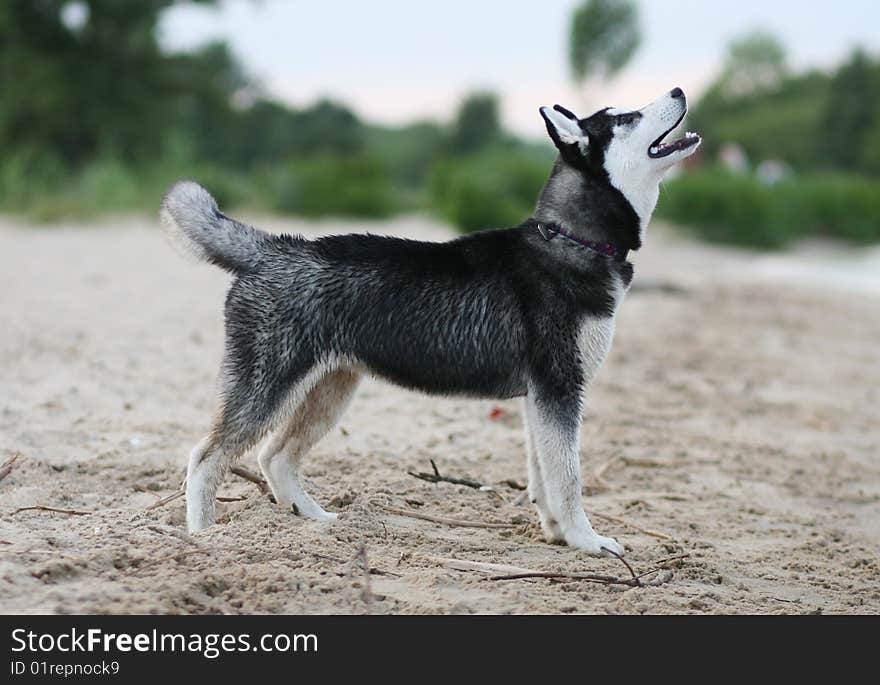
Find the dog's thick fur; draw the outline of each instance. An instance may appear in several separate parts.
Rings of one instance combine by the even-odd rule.
[[[221,396],[211,432],[190,454],[187,483],[187,518],[190,531],[199,531],[214,522],[216,490],[231,462],[268,434],[258,460],[279,504],[311,519],[334,519],[303,490],[299,467],[304,454],[335,425],[365,373],[412,389],[435,394],[490,398],[524,397],[530,495],[548,537],[593,553],[624,551],[616,541],[595,533],[581,506],[579,439],[585,395],[612,343],[615,312],[632,278],[633,266],[561,236],[547,241],[537,229],[540,222],[559,226],[580,239],[610,243],[622,250],[638,249],[656,200],[661,176],[674,162],[692,152],[699,140],[692,136],[665,147],[659,141],[682,121],[687,106],[678,89],[638,112],[603,110],[582,121],[561,107],[540,110],[560,155],[539,199],[534,216],[515,228],[478,233],[442,244],[367,235],[338,235],[310,241],[297,236],[273,236],[224,216],[204,188],[185,180],[168,191],[161,209],[162,224],[197,255],[235,275],[226,300],[226,346],[221,375]]]

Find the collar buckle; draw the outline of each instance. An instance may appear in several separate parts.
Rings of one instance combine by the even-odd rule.
[[[548,228],[541,223],[537,223],[537,229],[542,238],[546,241],[551,241],[559,232]]]

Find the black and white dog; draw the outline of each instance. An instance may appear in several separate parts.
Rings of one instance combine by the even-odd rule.
[[[231,462],[268,434],[258,461],[279,505],[319,521],[334,518],[304,491],[300,474],[303,455],[339,420],[364,373],[431,394],[491,398],[524,397],[530,494],[547,537],[595,554],[624,551],[615,540],[595,533],[581,502],[579,437],[586,392],[611,347],[616,311],[634,274],[626,253],[639,248],[657,200],[661,178],[671,166],[694,152],[701,139],[692,133],[674,142],[662,142],[682,122],[687,110],[684,93],[677,88],[639,111],[604,109],[583,120],[560,106],[539,109],[559,156],[538,199],[534,216],[515,228],[476,233],[440,244],[369,235],[339,235],[310,240],[288,235],[271,235],[224,216],[206,190],[187,180],[170,188],[160,209],[163,225],[200,257],[235,275],[225,303],[226,339],[219,404],[210,433],[191,452],[187,480],[187,520],[190,531],[200,531],[215,522],[215,493]]]

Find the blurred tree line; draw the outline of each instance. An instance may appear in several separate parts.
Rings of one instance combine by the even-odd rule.
[[[329,153],[356,153],[364,148],[363,129],[355,116],[344,106],[324,101],[300,112],[263,98],[223,43],[212,43],[192,53],[164,54],[157,43],[156,30],[161,12],[176,0],[143,0],[131,3],[108,0],[9,0],[0,5],[0,67],[4,96],[0,105],[0,143],[7,154],[53,155],[74,169],[99,156],[110,155],[126,162],[152,161],[169,153],[169,147],[186,142],[194,158],[249,167],[259,162],[277,162],[284,156]],[[194,3],[214,4],[215,0],[189,0]]]
[[[788,66],[784,47],[772,34],[755,31],[730,44],[724,68],[689,115],[689,125],[704,134],[704,154],[711,158],[716,156],[721,145],[730,142],[741,144],[751,160],[779,159],[799,170],[832,170],[868,174],[880,174],[880,62],[860,49],[855,50],[845,62],[829,74],[816,70],[794,74]]]
[[[154,34],[160,11],[173,3],[169,0],[150,0],[134,3],[122,3],[111,0],[84,0],[74,3],[57,0],[9,0],[0,5],[0,72],[4,95],[0,108],[0,143],[5,153],[55,157],[73,168],[100,154],[112,154],[131,162],[156,156],[163,146],[165,133],[179,122],[187,106],[225,110],[223,92],[231,67],[223,50],[215,46],[193,55],[162,55]]]
[[[529,214],[552,157],[551,147],[515,139],[502,129],[497,96],[488,91],[466,95],[450,125],[422,121],[399,127],[370,125],[342,104],[325,100],[298,110],[269,98],[245,72],[224,43],[211,43],[189,53],[163,53],[156,34],[163,11],[185,1],[211,6],[217,0],[143,0],[133,3],[110,0],[8,0],[0,5],[0,82],[5,96],[0,103],[0,209],[29,211],[41,218],[136,208],[154,209],[165,186],[179,176],[197,177],[225,204],[248,203],[274,210],[309,215],[336,214],[379,216],[412,208],[431,208],[465,229],[518,221]],[[576,81],[598,72],[610,77],[628,61],[638,46],[637,9],[633,0],[584,0],[573,12],[568,61]]]
[[[326,100],[298,110],[273,100],[250,78],[224,43],[212,43],[190,53],[164,53],[156,36],[161,13],[176,3],[214,4],[216,0],[4,0],[0,10],[0,211],[24,211],[43,219],[135,209],[154,211],[165,188],[180,176],[199,179],[227,206],[246,203],[260,208],[309,216],[338,215],[378,217],[413,209],[431,209],[465,231],[514,224],[529,216],[554,154],[550,144],[524,142],[504,132],[497,97],[489,91],[466,95],[449,126],[426,120],[395,127],[365,123],[343,104]],[[756,245],[778,245],[806,231],[861,240],[880,238],[880,62],[859,50],[833,72],[792,73],[783,46],[772,35],[757,32],[732,42],[719,76],[692,110],[689,126],[704,134],[703,160],[708,168],[724,142],[740,143],[753,162],[778,158],[796,170],[783,189],[768,189],[752,174],[731,179],[710,169],[687,174],[667,185],[658,210],[712,238]],[[640,44],[638,5],[634,0],[582,0],[571,14],[567,61],[574,82],[611,78],[629,62]]]
[[[757,247],[780,247],[805,236],[816,235],[842,238],[852,242],[880,241],[880,62],[858,48],[843,63],[828,73],[816,70],[794,74],[787,63],[785,47],[772,35],[758,30],[730,43],[723,69],[689,116],[689,126],[704,135],[703,157],[708,163],[702,168],[683,175],[667,184],[657,211],[663,216],[688,227],[703,238]],[[712,168],[723,146],[731,142],[740,146],[748,158],[746,168]],[[760,172],[766,159],[784,163],[763,166],[776,169],[770,175]]]
[[[325,100],[299,110],[268,98],[242,68],[224,43],[213,43],[189,53],[165,54],[156,36],[161,13],[180,0],[143,0],[133,3],[110,0],[9,0],[0,4],[0,117],[0,206],[15,210],[48,203],[46,218],[94,205],[97,210],[156,204],[164,184],[183,174],[211,180],[221,199],[231,202],[248,200],[272,209],[310,214],[335,213],[379,216],[417,203],[435,161],[448,157],[468,157],[494,146],[527,147],[502,132],[495,95],[477,92],[465,99],[451,127],[425,121],[401,127],[373,126],[361,121],[346,105]],[[341,190],[347,179],[362,186],[358,193]],[[200,4],[215,4],[215,0],[188,0]]]

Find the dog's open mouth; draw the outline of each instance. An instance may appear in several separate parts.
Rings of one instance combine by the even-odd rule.
[[[690,131],[686,132],[684,137],[668,143],[662,141],[679,126],[684,118],[685,114],[683,113],[676,123],[657,138],[650,146],[648,152],[648,156],[652,158],[662,158],[675,152],[687,149],[699,143],[701,139],[699,135]]]

